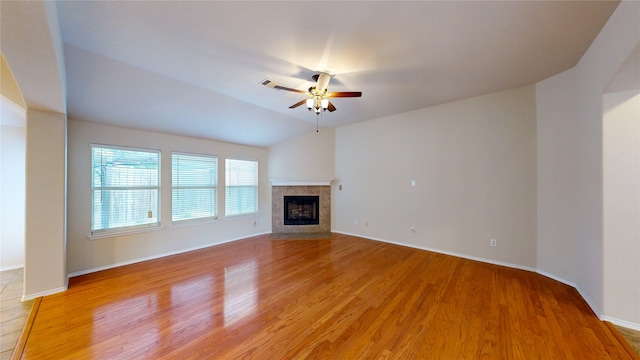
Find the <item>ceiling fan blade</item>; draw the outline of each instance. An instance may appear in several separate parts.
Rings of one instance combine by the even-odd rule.
[[[307,100],[305,99],[302,100],[290,106],[289,108],[292,109],[302,105],[306,103]]]
[[[335,106],[330,102],[329,101],[327,109],[329,112],[333,112],[333,111],[337,110]]]
[[[308,92],[304,90],[300,90],[286,87],[278,85],[277,85],[273,87],[278,90],[283,90],[295,92],[305,94]]]
[[[260,82],[263,85],[273,89],[290,91],[300,93],[306,94],[308,92],[304,90],[300,90],[283,86],[282,86],[271,80],[267,79],[264,80]]]
[[[333,98],[342,97],[360,97],[362,96],[362,92],[332,92],[324,94],[324,97],[335,97]]]
[[[268,87],[273,88],[278,84],[273,81],[268,79],[265,79],[259,83],[261,84]]]

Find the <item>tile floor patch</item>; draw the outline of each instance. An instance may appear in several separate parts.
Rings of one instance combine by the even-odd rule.
[[[27,320],[34,301],[21,302],[23,292],[23,268],[0,272],[0,360],[10,359],[17,342]]]

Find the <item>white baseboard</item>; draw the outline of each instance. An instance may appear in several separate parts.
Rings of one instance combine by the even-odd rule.
[[[252,235],[244,236],[243,237],[225,240],[221,242],[194,247],[182,249],[176,251],[158,254],[146,257],[138,258],[93,268],[78,271],[68,274],[68,278],[74,277],[91,273],[109,269],[132,264],[164,257],[202,249],[214,246],[232,242],[249,238],[251,237],[263,235],[272,233],[269,231]]]
[[[573,283],[549,273],[545,272],[541,270],[537,270],[537,273],[546,277],[550,278],[554,280],[562,283],[575,289],[591,309],[597,317],[601,320],[603,320],[603,316],[599,309],[591,299],[591,298],[584,293],[577,284]]]
[[[611,322],[612,324],[637,331],[640,331],[640,324],[637,324],[630,322],[614,318],[606,316],[603,316],[601,320]]]
[[[596,306],[594,302],[580,287],[576,285],[577,286],[573,286],[591,309],[597,317],[602,321],[603,315],[598,306]]]
[[[17,265],[12,265],[8,266],[0,267],[0,271],[5,271],[19,269],[24,267],[24,264],[19,264]]]
[[[401,246],[443,254],[476,261],[512,268],[529,271],[535,272],[538,270],[531,267],[489,259],[453,252],[432,248],[419,246],[411,244],[404,243],[393,241],[377,238],[343,232],[334,230],[333,232],[351,236],[365,238],[365,239],[377,241]]]
[[[66,291],[69,288],[66,286],[48,290],[41,292],[36,293],[22,296],[21,301],[27,301],[32,300],[36,298],[50,295]]]
[[[576,283],[570,282],[557,276],[538,269],[535,271],[539,274],[559,282],[577,289]]]

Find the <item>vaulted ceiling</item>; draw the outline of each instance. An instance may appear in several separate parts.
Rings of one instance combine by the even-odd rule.
[[[535,83],[575,66],[619,3],[615,1],[430,1],[403,2],[325,1],[320,2],[224,1],[70,1],[56,3],[64,54],[67,90],[66,99],[67,111],[70,118],[258,146],[270,146],[315,130],[317,120],[320,127],[335,127],[413,110],[468,97]],[[288,87],[305,90],[313,84],[311,77],[321,70],[333,75],[328,91],[363,91],[363,97],[333,99],[337,111],[316,116],[303,106],[293,109],[287,108],[305,97],[299,94],[271,89],[259,83],[268,78]]]

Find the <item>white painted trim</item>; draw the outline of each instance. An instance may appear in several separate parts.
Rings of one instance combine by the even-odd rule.
[[[32,300],[38,297],[41,297],[50,295],[66,291],[68,288],[68,286],[63,286],[65,287],[61,287],[33,294],[25,295],[22,296],[21,301],[27,301]]]
[[[169,228],[177,228],[194,226],[198,225],[211,224],[217,223],[219,220],[218,214],[217,216],[211,217],[201,218],[172,221]]]
[[[603,320],[603,316],[598,307],[594,303],[589,296],[584,293],[577,284],[573,283],[541,270],[537,270],[537,273],[562,283],[575,289],[591,309],[597,317],[601,320]]]
[[[13,265],[2,267],[0,267],[0,271],[4,271],[13,270],[17,269],[24,268],[24,264],[21,264],[17,265]]]
[[[575,283],[567,281],[554,275],[538,269],[536,272],[541,275],[549,278],[562,283],[566,285],[570,286],[577,289],[577,287]]]
[[[637,324],[630,322],[606,316],[603,316],[601,320],[611,322],[612,324],[637,331],[640,331],[640,324]]]
[[[301,180],[281,179],[269,179],[269,180],[273,186],[330,186],[333,179],[305,179]]]
[[[369,237],[361,235],[343,232],[332,230],[334,232],[346,235],[363,238],[376,241],[402,246],[438,253],[481,262],[496,265],[523,270],[527,271],[536,272],[535,268],[489,259],[478,257],[471,256],[454,252],[445,251],[433,248],[424,247],[398,242],[382,239]]]
[[[139,225],[126,227],[126,230],[108,230],[106,229],[96,234],[90,234],[86,236],[90,240],[97,240],[106,238],[110,238],[135,234],[148,232],[159,231],[164,230],[164,226],[162,226],[158,221],[157,225],[156,223],[148,225]]]
[[[599,308],[598,308],[588,295],[581,290],[579,286],[574,286],[574,287],[582,298],[584,299],[587,304],[598,318],[601,320],[603,319],[603,315]]]
[[[202,249],[214,246],[232,242],[266,234],[271,234],[271,231],[264,232],[227,240],[221,242],[194,247],[183,249],[176,251],[158,254],[156,255],[140,258],[130,260],[107,265],[84,270],[79,271],[68,274],[68,278],[79,276],[91,273],[118,267],[160,258],[164,257]]]

